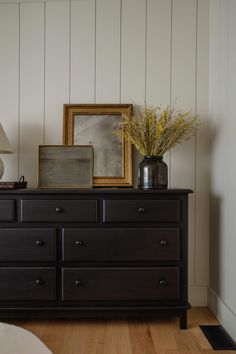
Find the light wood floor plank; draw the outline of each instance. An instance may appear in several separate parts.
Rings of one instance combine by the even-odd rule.
[[[79,321],[73,320],[70,324],[70,321],[66,327],[63,345],[60,352],[57,354],[104,354],[104,350],[107,337],[107,321],[101,321],[97,320],[93,321]]]
[[[160,350],[159,352],[159,349],[157,353],[160,354],[183,354],[179,351],[171,350]]]
[[[208,350],[204,351],[204,354],[211,354],[215,353],[220,354],[235,354],[235,349],[234,351],[228,350],[220,350],[214,351],[211,349],[212,350]]]
[[[132,348],[132,354],[156,354],[156,352],[152,338],[150,330],[146,322],[142,321],[130,321],[129,324],[130,337]]]
[[[70,325],[67,321],[65,324],[64,320],[60,321],[56,320],[48,320],[45,325],[45,329],[40,337],[41,340],[45,343],[47,343],[48,348],[54,353],[61,353],[61,348],[63,348],[65,337],[64,335],[67,327]]]
[[[174,350],[172,351],[178,350],[178,346],[173,332],[172,327],[173,321],[176,326],[178,326],[178,323],[172,319],[168,319],[170,320],[149,321],[148,324],[151,334],[154,345],[156,351],[165,350]]]
[[[199,324],[203,325],[208,324],[210,320],[211,321],[211,325],[214,320],[216,320],[212,315],[211,313],[209,317],[209,310],[206,311],[205,308],[192,308],[190,312],[189,313],[189,330],[195,338],[194,337],[194,342],[196,342],[199,344],[200,348],[205,350],[207,349],[211,349],[211,345],[203,334],[200,328],[199,329]]]
[[[175,336],[178,346],[178,347],[181,352],[181,354],[191,354],[193,353],[200,354],[204,353],[203,349],[201,347],[197,341],[196,341],[194,336],[193,335],[189,330],[184,332],[180,330],[179,331],[175,331]]]
[[[108,331],[107,340],[105,348],[104,354],[132,354],[132,348],[130,338],[128,323],[126,320],[112,320],[108,322]]]
[[[29,330],[38,336],[49,348],[55,354],[193,354],[213,354],[214,352],[199,327],[200,324],[218,324],[217,320],[207,308],[193,308],[188,313],[188,330],[179,330],[178,318],[172,318],[164,320],[92,320],[70,319],[56,319],[38,320],[34,319],[20,320],[9,320],[5,322],[14,324]],[[217,354],[222,354],[226,351],[217,351]],[[227,354],[235,353],[235,351],[227,351]]]
[[[207,339],[203,334],[200,328],[199,327],[195,327],[191,329],[190,330],[194,338],[194,342],[197,342],[199,344],[200,348],[205,350],[210,349],[211,349],[211,346]]]

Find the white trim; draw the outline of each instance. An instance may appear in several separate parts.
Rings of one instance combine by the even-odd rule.
[[[221,299],[213,289],[209,288],[208,293],[208,305],[211,310],[217,318],[221,324],[225,327],[226,330],[235,341],[236,339],[236,315],[232,309]]]
[[[205,286],[206,287],[194,286],[189,286],[189,300],[190,304],[194,307],[199,306],[207,306],[207,292],[208,288]]]

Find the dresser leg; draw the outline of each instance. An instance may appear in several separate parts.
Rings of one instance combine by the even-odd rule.
[[[179,319],[179,325],[180,329],[187,329],[187,310],[184,310],[180,312]]]

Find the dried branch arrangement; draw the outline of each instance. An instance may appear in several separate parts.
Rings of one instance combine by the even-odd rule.
[[[167,106],[164,110],[159,107],[147,106],[141,114],[132,116],[131,118],[124,115],[121,123],[115,131],[115,134],[131,142],[143,156],[161,156],[171,148],[183,141],[189,140],[195,133],[196,129],[199,125],[198,118],[189,112],[182,112],[174,106]]]

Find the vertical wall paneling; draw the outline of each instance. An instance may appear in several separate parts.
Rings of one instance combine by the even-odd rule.
[[[146,97],[145,96],[145,88],[146,78],[145,79],[146,69],[146,0],[126,0],[122,2],[122,27],[121,31],[122,35],[121,58],[121,100],[123,104],[129,102],[134,104],[136,109],[137,109],[144,105]],[[134,185],[137,185],[137,168],[139,157],[135,151],[134,158],[134,164],[133,169],[134,173]]]
[[[184,110],[192,110],[193,114],[195,113],[195,104],[196,94],[195,90],[196,70],[196,10],[197,0],[173,0],[172,29],[172,103],[175,103]],[[188,142],[184,142],[176,147],[171,152],[171,187],[187,187],[195,189],[195,137]],[[189,282],[192,286],[195,281],[195,252],[194,248],[195,238],[195,194],[190,196],[189,235]]]
[[[146,80],[147,84],[146,93],[146,100],[148,105],[162,105],[164,106],[170,104],[170,86],[171,38],[171,0],[147,0],[147,69],[146,71],[147,75]]]
[[[20,4],[20,144],[19,149],[20,175],[24,175],[28,181],[30,186],[35,186],[37,182],[38,146],[43,143],[44,113],[44,3],[24,4]]]
[[[70,81],[69,75],[70,71],[70,65],[69,61],[70,55],[70,50],[69,46],[70,42],[70,27],[69,23],[70,13],[70,3],[67,1],[58,3],[52,2],[46,3],[45,45],[45,144],[62,144],[63,140],[63,103],[69,103]]]
[[[236,122],[235,117],[236,57],[236,44],[235,40],[236,30],[236,4],[235,0],[210,0],[210,88],[209,92],[210,104],[210,134],[211,152],[210,167],[211,167],[210,190],[210,282],[208,302],[211,309],[234,340],[236,340],[236,287],[235,254],[236,243],[235,232],[236,227],[235,208],[236,201],[235,186],[235,138]]]
[[[98,0],[96,7],[96,82],[96,103],[119,103],[120,85],[120,0]]]
[[[1,47],[0,64],[0,121],[8,137],[15,154],[7,155],[0,155],[5,165],[5,171],[3,176],[3,180],[18,180],[18,97],[19,75],[18,68],[19,70],[19,5],[15,4],[9,5],[1,5],[0,10],[0,49]]]
[[[121,60],[121,99],[123,103],[131,102],[139,105],[143,105],[145,101],[145,42],[146,20],[146,0],[126,0],[122,2],[122,37]]]
[[[171,70],[171,0],[147,0],[147,32],[146,77],[146,104],[156,106],[160,105],[163,107],[170,104]],[[168,151],[164,157],[165,160],[169,167],[170,172],[170,155]]]
[[[71,103],[94,103],[94,97],[95,57],[95,0],[77,1],[72,0],[71,5]]]
[[[201,120],[201,126],[196,135],[196,227],[195,252],[196,256],[195,283],[196,286],[207,286],[209,279],[208,269],[209,267],[209,196],[209,187],[210,173],[209,169],[210,165],[209,142],[209,129],[208,106],[208,96],[209,84],[208,73],[209,51],[209,24],[208,20],[209,16],[209,1],[203,0],[198,0],[198,15],[197,38],[197,78],[196,82],[197,86],[197,91],[196,110]]]

